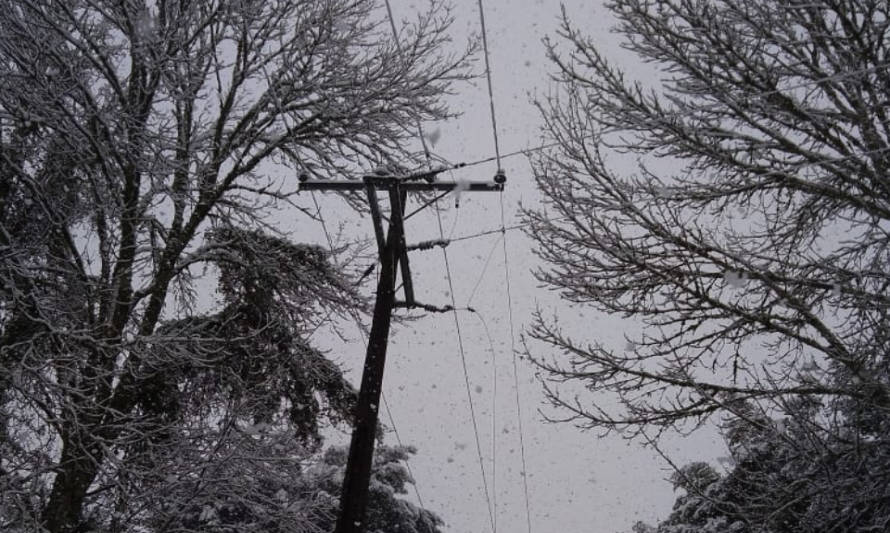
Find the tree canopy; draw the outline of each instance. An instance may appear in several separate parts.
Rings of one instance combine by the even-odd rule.
[[[361,312],[365,304],[349,264],[337,264],[327,251],[295,243],[276,230],[273,215],[279,207],[299,208],[292,199],[299,173],[336,179],[394,161],[407,166],[418,157],[408,147],[416,121],[448,117],[441,99],[453,81],[464,78],[467,53],[444,54],[450,12],[438,1],[402,29],[399,50],[374,0],[69,1],[0,1],[0,196],[0,526],[61,533],[95,529],[122,531],[159,527],[150,503],[167,493],[197,498],[217,486],[200,478],[225,466],[239,490],[252,490],[254,462],[233,459],[273,449],[252,444],[257,427],[270,428],[301,445],[296,453],[304,459],[319,450],[319,426],[348,416],[354,393],[337,366],[308,341],[327,315]],[[216,283],[218,300],[210,303],[198,294]]]
[[[833,527],[880,530],[887,528],[886,491],[869,492],[890,479],[886,457],[890,380],[888,357],[890,322],[888,232],[890,217],[890,102],[890,11],[883,1],[616,0],[610,3],[624,47],[648,65],[657,79],[632,79],[565,17],[559,38],[548,43],[556,83],[550,97],[540,103],[547,138],[558,146],[532,161],[545,207],[524,213],[544,264],[536,277],[571,302],[632,319],[643,325],[641,334],[619,347],[591,338],[575,338],[540,312],[529,332],[529,350],[552,380],[546,387],[551,401],[578,424],[655,438],[666,428],[690,429],[710,419],[759,435],[778,454],[753,466],[739,461],[727,477],[707,485],[723,491],[715,506],[746,498],[741,523],[753,531],[786,531],[784,515],[802,531]],[[587,390],[579,395],[559,384],[576,382]],[[791,476],[788,464],[801,469]]]

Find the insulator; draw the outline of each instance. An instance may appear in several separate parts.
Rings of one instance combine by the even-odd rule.
[[[503,169],[498,169],[494,177],[494,181],[499,184],[502,184],[506,182],[506,175]]]
[[[300,173],[298,178],[300,182],[305,182],[309,180],[310,178],[309,174],[305,172],[301,172],[303,173]]]

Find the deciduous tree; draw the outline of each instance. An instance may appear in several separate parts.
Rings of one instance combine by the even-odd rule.
[[[0,313],[0,479],[3,485],[1,527],[43,528],[54,533],[106,528],[123,531],[142,519],[137,505],[176,481],[177,457],[221,458],[214,449],[229,449],[225,439],[259,423],[285,425],[309,446],[317,440],[317,423],[327,415],[336,420],[346,415],[352,392],[336,367],[306,340],[328,313],[351,313],[363,305],[347,264],[334,269],[330,255],[315,247],[296,245],[275,231],[271,216],[277,207],[291,206],[298,173],[335,178],[392,161],[409,166],[413,155],[405,146],[416,121],[448,116],[440,99],[451,81],[464,76],[465,52],[452,56],[442,52],[450,17],[438,1],[413,23],[402,28],[400,52],[383,21],[380,6],[372,0],[65,1],[0,1]],[[196,281],[203,271],[219,282],[218,303],[199,302]]]
[[[868,483],[888,480],[886,457],[890,380],[888,354],[890,327],[890,238],[890,119],[890,14],[886,1],[767,1],[619,0],[610,3],[624,47],[646,63],[657,79],[633,80],[565,17],[559,39],[548,44],[557,82],[551,97],[540,103],[548,138],[559,146],[535,159],[534,169],[545,207],[525,213],[544,264],[537,277],[569,301],[642,323],[642,333],[619,346],[565,332],[558,322],[539,315],[529,332],[531,352],[553,380],[546,386],[550,399],[578,424],[653,436],[664,428],[690,428],[718,414],[740,420],[746,431],[761,431],[765,421],[789,417],[805,432],[786,441],[786,452],[800,458],[819,448],[825,460],[870,465]],[[775,471],[788,456],[769,465],[749,494],[806,493],[811,502],[831,500],[830,494],[855,484],[857,474],[817,475],[785,478]],[[790,500],[777,497],[748,518],[758,526]],[[577,382],[590,392],[589,397],[561,390],[557,382]],[[854,490],[876,511],[886,504]],[[859,512],[853,504],[836,510],[849,516]],[[877,518],[870,527],[887,527],[885,518]],[[824,524],[845,523],[838,516]]]

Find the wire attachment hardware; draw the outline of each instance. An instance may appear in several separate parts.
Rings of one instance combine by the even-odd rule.
[[[498,184],[502,184],[506,182],[507,178],[505,172],[502,168],[498,168],[498,169],[494,177],[494,181]]]
[[[428,250],[432,249],[437,246],[444,248],[450,244],[450,240],[446,239],[434,239],[432,240],[422,241],[415,244],[407,245],[406,247],[406,251],[423,250]]]

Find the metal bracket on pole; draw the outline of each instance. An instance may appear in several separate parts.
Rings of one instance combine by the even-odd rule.
[[[402,275],[403,289],[406,301],[411,305],[414,301],[414,294],[413,285],[410,273],[409,263],[405,239],[403,218],[407,195],[398,184],[389,190],[391,210],[390,223],[394,230],[395,237],[398,239],[397,245],[399,261],[402,271]]]

